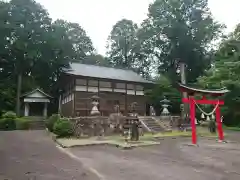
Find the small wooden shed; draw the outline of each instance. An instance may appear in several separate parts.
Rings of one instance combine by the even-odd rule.
[[[51,96],[41,90],[41,89],[38,88],[26,93],[21,96],[22,99],[24,104],[24,116],[40,116],[47,117],[48,111],[47,113],[48,107],[48,103],[50,103]]]

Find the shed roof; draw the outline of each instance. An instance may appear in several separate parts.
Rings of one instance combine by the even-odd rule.
[[[53,97],[49,95],[40,89],[38,88],[37,88],[33,90],[23,94],[22,96],[21,94],[22,99],[24,97],[30,96],[30,95],[35,93],[38,92],[44,96],[50,98],[51,98]]]
[[[137,82],[146,83],[150,83],[152,84],[153,82],[146,80],[132,70],[127,70],[101,66],[84,64],[78,63],[71,63],[70,65],[70,69],[65,72],[68,74],[77,75],[81,76],[90,77],[100,78],[107,79],[121,80],[126,81]]]

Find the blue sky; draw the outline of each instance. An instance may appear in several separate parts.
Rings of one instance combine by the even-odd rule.
[[[119,20],[123,18],[130,19],[137,23],[141,23],[142,20],[146,18],[148,6],[154,0],[35,0],[44,6],[48,11],[50,15],[53,20],[59,18],[73,22],[79,23],[87,32],[88,35],[90,36],[97,51],[99,53],[104,55],[106,50],[105,47],[107,38],[111,30],[113,25]],[[219,21],[227,25],[227,32],[233,30],[236,24],[240,22],[240,13],[239,9],[240,5],[240,0],[209,0],[209,6],[212,12],[214,17]]]

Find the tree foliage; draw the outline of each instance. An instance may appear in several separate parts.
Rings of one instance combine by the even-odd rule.
[[[225,104],[222,111],[225,118],[225,123],[228,125],[240,125],[239,121],[240,115],[238,107],[240,106],[240,48],[240,40],[239,42],[240,34],[240,25],[238,25],[233,33],[230,34],[229,37],[222,42],[217,52],[215,57],[215,61],[212,67],[206,72],[205,76],[199,77],[198,82],[201,85],[206,88],[219,88],[226,87],[231,91],[228,93],[224,96]]]
[[[17,95],[17,108],[19,111],[19,98],[22,92],[30,90],[37,87],[41,87],[47,92],[57,96],[56,81],[65,68],[69,66],[70,61],[83,58],[94,52],[91,40],[86,34],[86,32],[77,24],[71,23],[61,20],[52,23],[52,21],[47,12],[41,5],[32,0],[12,0],[9,2],[0,2],[0,55],[0,112],[4,110],[12,110],[15,105],[14,100]]]
[[[143,47],[141,43],[142,38],[140,33],[139,32],[140,28],[139,30],[138,25],[131,20],[123,19],[119,21],[114,25],[112,30],[108,39],[108,50],[107,54],[111,65],[115,67],[118,67],[131,69],[135,71],[143,76],[147,78],[149,78],[151,74],[151,63],[150,59],[148,55],[148,50],[141,48]]]
[[[70,41],[73,46],[74,52],[75,52],[75,56],[73,60],[80,62],[84,60],[88,55],[90,55],[94,54],[95,49],[94,48],[91,40],[90,37],[88,37],[85,31],[79,24],[75,23],[68,22],[60,19],[54,22],[53,25],[59,29],[60,28],[62,28],[63,32],[66,33],[68,38],[66,39],[70,40]]]
[[[162,75],[160,75],[156,80],[157,84],[156,84],[155,88],[152,89],[147,91],[146,93],[148,98],[149,98],[150,102],[156,109],[159,115],[162,109],[160,101],[161,101],[165,98],[166,98],[171,101],[170,105],[171,105],[169,109],[171,114],[178,114],[180,113],[181,95],[179,91],[173,86],[170,80],[166,77]]]
[[[149,6],[148,18],[144,20],[139,28],[132,21],[124,19],[116,23],[113,28],[110,35],[110,46],[109,56],[112,62],[116,66],[120,66],[136,68],[139,73],[150,75],[150,74],[158,69],[159,72],[169,76],[171,81],[177,80],[176,71],[179,62],[184,62],[187,66],[187,74],[189,82],[194,82],[198,76],[202,74],[205,69],[209,67],[211,60],[213,46],[212,42],[218,38],[221,33],[223,26],[214,21],[207,5],[208,0],[155,0],[155,2]]]
[[[108,52],[111,64],[114,66],[128,68],[134,65],[134,58],[133,51],[135,44],[137,41],[136,32],[138,27],[137,26],[133,21],[125,19],[123,19],[119,21],[114,25],[112,30],[108,39],[108,42],[109,52]]]
[[[152,34],[158,34],[151,43],[152,45],[152,52],[158,60],[159,70],[163,72],[167,72],[174,81],[176,73],[177,63],[184,62],[187,66],[187,78],[189,82],[195,81],[198,76],[202,74],[204,70],[208,67],[210,63],[209,58],[211,46],[211,42],[216,39],[221,31],[222,26],[214,21],[207,5],[207,0],[157,0],[152,4],[150,5],[149,10],[148,19],[145,21],[144,28],[148,27],[151,30],[145,32]]]

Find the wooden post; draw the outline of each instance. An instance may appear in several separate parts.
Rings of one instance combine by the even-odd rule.
[[[25,117],[29,116],[29,103],[26,102],[24,108],[25,106],[24,112],[24,116],[27,116]]]
[[[190,97],[190,116],[191,120],[192,134],[192,144],[196,144],[197,142],[196,131],[195,116],[195,105],[194,98],[192,97]]]
[[[127,90],[127,83],[125,83],[125,114],[127,117],[128,113],[128,103]]]
[[[220,109],[219,105],[217,105],[216,112],[216,116],[217,126],[219,138],[220,141],[223,141],[224,139],[224,137],[222,125],[220,113]]]

